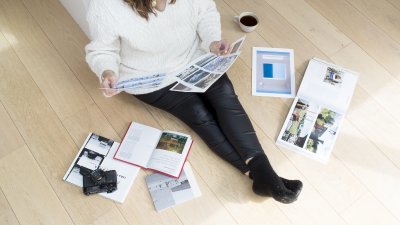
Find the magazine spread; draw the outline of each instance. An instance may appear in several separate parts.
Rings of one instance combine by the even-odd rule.
[[[138,173],[140,168],[112,159],[119,145],[119,143],[95,134],[94,133],[90,133],[63,178],[66,181],[81,187],[83,186],[83,178],[80,172],[81,168],[93,170],[100,168],[104,170],[116,170],[117,174],[117,190],[112,193],[100,193],[100,195],[120,203],[124,201],[129,192],[131,186]]]
[[[278,97],[295,98],[295,80],[294,57],[293,49],[267,48],[257,47],[253,47],[252,64],[252,96],[265,96]]]
[[[240,53],[240,49],[244,41],[245,36],[232,43],[227,55],[220,56],[210,53],[201,56],[184,67],[173,73],[178,83],[170,89],[171,91],[186,92],[196,92],[203,93],[228,70],[237,58]],[[99,88],[102,89],[114,89],[120,91],[158,87],[166,77],[167,73],[163,72],[157,72],[155,73],[133,78],[123,81],[121,81],[116,84],[116,88]],[[130,68],[123,64],[121,65]]]
[[[168,176],[174,177],[176,178],[180,176],[184,164],[191,148],[192,140],[189,135],[177,132],[169,131],[162,131],[158,129],[138,123],[132,122],[129,127],[121,144],[115,154],[114,159],[124,162],[139,166],[146,169],[151,169],[155,171],[163,173]]]
[[[292,150],[324,163],[328,161],[346,112],[349,106],[355,87],[358,77],[357,73],[333,64],[332,64],[316,58],[310,60],[296,98],[293,103],[276,142]]]
[[[150,175],[146,177],[146,182],[155,207],[156,211],[159,212],[163,210],[201,196],[200,190],[190,166],[189,163],[185,163],[183,171],[181,175],[178,179],[173,178],[156,173]]]
[[[210,53],[204,55],[200,57],[183,69],[178,72],[175,79],[179,82],[175,86],[170,89],[171,91],[190,92],[196,92],[203,93],[225,73],[230,67],[238,57],[240,53],[239,51],[244,41],[245,37],[242,37],[233,43],[229,51],[229,54],[220,56]]]

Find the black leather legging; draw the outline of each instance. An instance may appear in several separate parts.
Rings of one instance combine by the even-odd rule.
[[[244,161],[259,154],[264,154],[249,118],[238,99],[235,93],[231,82],[225,73],[220,79],[216,82],[204,93],[193,93],[169,91],[172,85],[148,94],[139,95],[135,95],[136,98],[151,105],[166,111],[172,114],[181,120],[197,133],[214,152],[244,173],[249,170]]]

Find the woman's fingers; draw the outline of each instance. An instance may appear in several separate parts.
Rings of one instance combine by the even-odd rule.
[[[230,45],[230,43],[225,40],[219,40],[221,41],[216,41],[211,43],[210,47],[210,51],[215,54],[218,55],[224,55],[229,53]]]
[[[116,81],[109,78],[105,78],[101,84],[101,87],[104,94],[108,97],[114,96],[115,95],[119,93],[116,89],[115,91],[116,85]]]
[[[106,97],[111,97],[121,92],[117,90],[115,90],[117,82],[117,77],[114,72],[110,70],[107,70],[103,72],[102,77],[102,81],[100,85],[102,89],[103,93]]]

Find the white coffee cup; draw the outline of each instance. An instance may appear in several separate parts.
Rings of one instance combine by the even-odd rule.
[[[254,31],[257,27],[259,23],[259,20],[256,14],[252,12],[242,12],[239,16],[235,16],[234,19],[234,20],[240,27],[244,32],[250,32]]]

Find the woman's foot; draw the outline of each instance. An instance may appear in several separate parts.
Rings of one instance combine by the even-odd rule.
[[[298,196],[300,193],[302,189],[303,185],[303,183],[299,180],[290,180],[280,177],[286,188],[294,192]]]
[[[279,177],[272,168],[265,154],[253,157],[248,164],[250,171],[250,176],[253,180],[253,186],[252,188],[255,193],[262,196],[271,196],[277,201],[288,204],[294,202],[297,198],[301,191],[302,187],[302,182],[298,180],[289,180]]]

